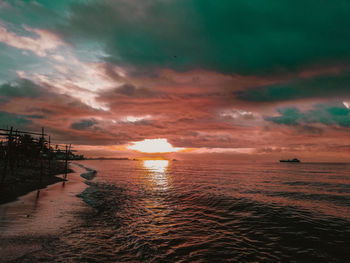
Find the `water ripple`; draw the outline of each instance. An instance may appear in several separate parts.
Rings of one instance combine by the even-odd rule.
[[[347,242],[350,238],[349,187],[350,183],[348,166],[310,165],[289,166],[277,164],[264,164],[252,166],[224,163],[162,162],[158,168],[156,160],[145,166],[139,162],[124,161],[114,162],[98,162],[90,161],[83,164],[99,171],[98,175],[80,197],[95,210],[80,214],[85,223],[65,232],[59,239],[51,242],[44,250],[30,256],[37,261],[45,259],[58,262],[236,262],[345,262],[350,256]]]

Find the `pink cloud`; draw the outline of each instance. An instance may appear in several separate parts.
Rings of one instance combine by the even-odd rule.
[[[16,35],[15,33],[8,31],[0,22],[0,41],[12,47],[24,50],[28,50],[34,52],[37,56],[43,57],[47,56],[49,52],[57,48],[63,44],[63,43],[58,36],[51,32],[46,30],[36,29],[31,28],[25,26],[24,29],[28,32],[36,33],[37,37],[35,38],[29,37]]]
[[[244,159],[248,155],[263,158],[268,157],[278,159],[281,154],[293,156],[297,154],[304,158],[316,151],[319,157],[327,156],[327,150],[338,151],[347,156],[349,149],[340,145],[350,145],[348,131],[340,129],[332,130],[321,125],[314,127],[287,127],[266,122],[263,115],[274,116],[277,106],[297,106],[302,109],[306,109],[318,101],[310,99],[300,102],[255,103],[240,101],[233,95],[233,91],[279,82],[291,76],[275,77],[226,75],[202,70],[195,70],[187,72],[176,72],[164,69],[156,73],[157,77],[147,76],[130,76],[126,69],[102,62],[82,62],[71,54],[62,58],[53,60],[54,70],[48,74],[38,73],[30,75],[26,72],[18,72],[19,76],[32,79],[44,89],[39,98],[12,98],[10,102],[0,105],[0,110],[25,115],[42,115],[43,118],[32,119],[34,128],[44,126],[56,141],[73,143],[91,156],[102,156],[104,151],[108,156],[132,156],[133,153],[122,147],[133,141],[148,139],[166,138],[174,147],[195,148],[192,152],[180,154],[207,154],[212,153],[239,156]],[[84,129],[75,129],[73,124],[92,119],[92,124]],[[107,107],[102,110],[101,105]]]

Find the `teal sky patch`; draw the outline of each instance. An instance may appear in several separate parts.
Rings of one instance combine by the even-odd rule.
[[[306,111],[300,111],[297,107],[286,108],[282,108],[277,110],[280,116],[274,117],[265,117],[265,120],[279,124],[288,125],[313,124],[318,123],[330,126],[333,125],[338,125],[342,127],[350,127],[350,109],[345,108],[343,104],[340,103],[336,105],[328,104],[321,104],[315,105],[313,109]]]
[[[21,97],[25,97],[34,98],[40,96],[40,95],[42,91],[41,87],[30,81],[25,79],[19,79],[17,82],[13,83],[7,83],[0,85],[0,97],[8,98]]]
[[[17,127],[15,128],[25,127],[30,124],[32,123],[32,121],[28,119],[23,115],[18,114],[14,114],[2,111],[0,111],[0,127],[4,128],[12,126]]]
[[[19,49],[0,43],[0,84],[8,81],[12,81],[18,77],[17,71],[22,71],[28,74],[37,73],[39,72],[44,73],[48,71],[51,67],[49,61],[45,58],[40,57],[36,55],[32,52],[27,50],[23,50]]]

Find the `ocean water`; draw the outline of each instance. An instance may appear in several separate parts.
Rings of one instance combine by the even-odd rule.
[[[74,225],[46,244],[44,249],[20,260],[24,262],[36,261],[67,262],[350,262],[350,164],[290,163],[240,163],[228,161],[205,160],[201,161],[142,160],[136,161],[97,161],[81,161],[82,165],[97,170],[97,176],[88,182],[89,187],[78,196],[94,209],[76,215],[81,223]]]

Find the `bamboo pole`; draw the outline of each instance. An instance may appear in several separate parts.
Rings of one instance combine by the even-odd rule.
[[[49,142],[48,147],[48,161],[49,171],[51,171],[51,158],[52,156],[51,151],[51,147],[50,149],[51,145],[51,140],[49,135],[49,140],[48,144]]]
[[[42,127],[41,139],[41,143],[40,158],[40,187],[42,186],[43,172],[44,174],[43,167],[44,169],[43,164],[43,158],[44,142],[44,128]]]
[[[7,168],[9,160],[9,157],[11,153],[11,145],[12,135],[13,127],[11,127],[10,132],[8,135],[8,139],[7,150],[5,153],[4,160],[4,164],[2,176],[1,181],[0,187],[2,187],[5,181],[5,180],[7,173]]]
[[[42,135],[42,133],[28,132],[24,131],[20,131],[18,130],[17,132],[22,134],[37,135]],[[5,129],[0,129],[0,131],[3,131],[8,132],[11,130],[7,128]],[[43,134],[46,136],[47,136],[47,134]]]
[[[65,170],[64,179],[68,178],[67,177],[68,167],[68,145],[65,145],[65,153],[66,151],[65,158]]]
[[[16,167],[16,169],[19,165],[20,159],[18,153],[19,155],[18,148],[19,143],[18,138],[18,129],[15,130],[14,143],[14,157],[15,155],[14,162],[14,167]]]
[[[33,154],[32,156],[35,160],[34,164],[37,168],[38,160],[40,164],[39,179],[39,187],[41,189],[45,174],[52,169],[52,165],[51,158],[53,158],[54,148],[51,152],[51,136],[44,134],[44,126],[41,130],[41,133],[29,132],[7,127],[6,129],[0,129],[0,150],[2,155],[0,161],[3,161],[3,166],[0,170],[0,187],[6,183],[7,176],[10,171],[13,173],[15,165],[21,165],[21,161],[25,162],[24,156],[27,156],[31,149]],[[65,147],[65,164],[64,179],[67,178],[69,167],[69,161],[71,157],[71,153],[74,152],[71,144],[61,145],[52,144],[56,147],[56,152],[58,151],[60,146]],[[35,135],[30,139],[23,140],[21,139],[28,135]],[[45,155],[47,152],[48,166],[47,168],[45,164]],[[27,149],[26,146],[31,148],[27,152],[20,152],[23,150]],[[45,141],[45,136],[49,136],[48,141]],[[48,152],[45,151],[47,144],[48,146]],[[64,154],[64,147],[61,153]],[[39,157],[37,154],[39,149]]]
[[[13,140],[13,127],[11,126],[10,130],[8,146],[8,160],[10,168],[11,173],[12,177],[14,174],[14,167],[13,150],[14,152],[13,145],[14,141]]]

